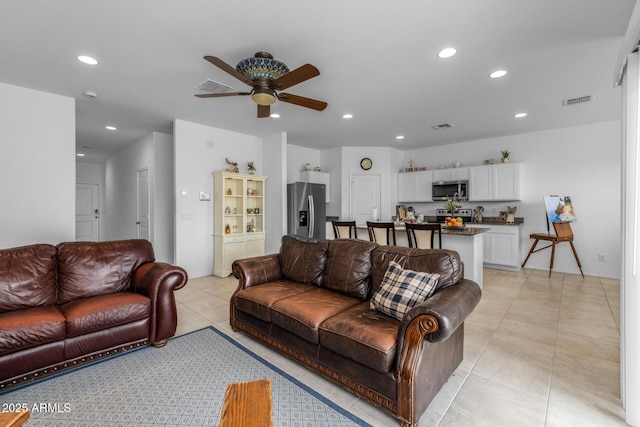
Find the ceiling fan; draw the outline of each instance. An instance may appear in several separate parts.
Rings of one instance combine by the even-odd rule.
[[[210,94],[196,94],[195,96],[201,98],[207,98],[251,95],[252,100],[257,104],[257,118],[270,117],[270,105],[277,100],[320,111],[324,110],[327,106],[326,102],[287,93],[278,93],[283,90],[319,75],[319,70],[311,64],[306,64],[292,71],[283,63],[273,59],[272,55],[266,52],[258,52],[251,58],[244,59],[234,68],[215,56],[205,56],[204,59],[253,88],[250,92],[233,92]]]

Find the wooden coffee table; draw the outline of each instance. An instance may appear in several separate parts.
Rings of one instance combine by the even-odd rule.
[[[22,426],[25,421],[30,417],[30,412],[27,410],[22,412],[0,412],[0,426],[7,427],[18,427]]]
[[[244,427],[248,426],[257,427],[270,427],[273,425],[271,388],[271,380],[266,379],[262,380],[239,383],[235,383],[228,385],[226,391],[222,409],[220,427]]]

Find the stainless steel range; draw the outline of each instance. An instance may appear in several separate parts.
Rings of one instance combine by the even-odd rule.
[[[436,209],[436,222],[445,222],[445,217],[461,217],[464,223],[470,223],[472,219],[472,209],[459,209],[454,215],[446,209]]]

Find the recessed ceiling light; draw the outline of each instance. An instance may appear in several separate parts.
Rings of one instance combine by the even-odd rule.
[[[81,55],[77,57],[78,60],[86,64],[91,65],[97,65],[98,63],[99,62],[95,59],[89,56],[83,55]]]
[[[403,135],[399,135],[395,137],[397,140],[401,140],[405,138]]]
[[[442,50],[438,53],[438,57],[441,58],[448,58],[454,56],[456,53],[456,49],[451,47],[449,47]]]
[[[77,157],[83,157],[86,155],[82,153],[77,153]]]
[[[496,70],[489,75],[489,77],[494,78],[499,78],[505,76],[507,73],[507,71],[503,70]]]
[[[354,116],[352,114],[346,113],[348,114],[344,114],[342,117],[345,119],[350,119]]]
[[[516,118],[522,118],[527,116],[527,113],[525,112],[519,112],[521,113],[517,113],[513,116]]]
[[[276,113],[274,113],[269,115],[271,116],[269,117],[274,118],[280,118],[280,114]]]
[[[111,125],[104,127],[108,130],[117,130],[117,128],[113,126],[109,126]]]

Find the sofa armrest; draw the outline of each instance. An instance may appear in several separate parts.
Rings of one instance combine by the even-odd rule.
[[[157,343],[172,337],[175,333],[177,325],[177,315],[174,291],[184,287],[188,278],[186,271],[180,267],[160,262],[152,262],[140,266],[134,273],[131,286],[131,291],[147,296],[151,301],[151,326],[149,339],[151,343]]]
[[[234,261],[232,265],[232,270],[234,275],[239,281],[238,290],[265,283],[282,279],[283,275],[281,270],[279,254],[271,254],[263,256],[242,259]]]
[[[482,292],[479,286],[474,282],[468,279],[464,279],[458,284],[446,287],[440,290],[422,303],[415,306],[407,312],[401,324],[398,338],[403,339],[406,329],[421,316],[427,315],[432,317],[437,323],[437,328],[433,331],[425,333],[424,338],[431,342],[437,342],[448,338],[464,321],[480,301]]]

